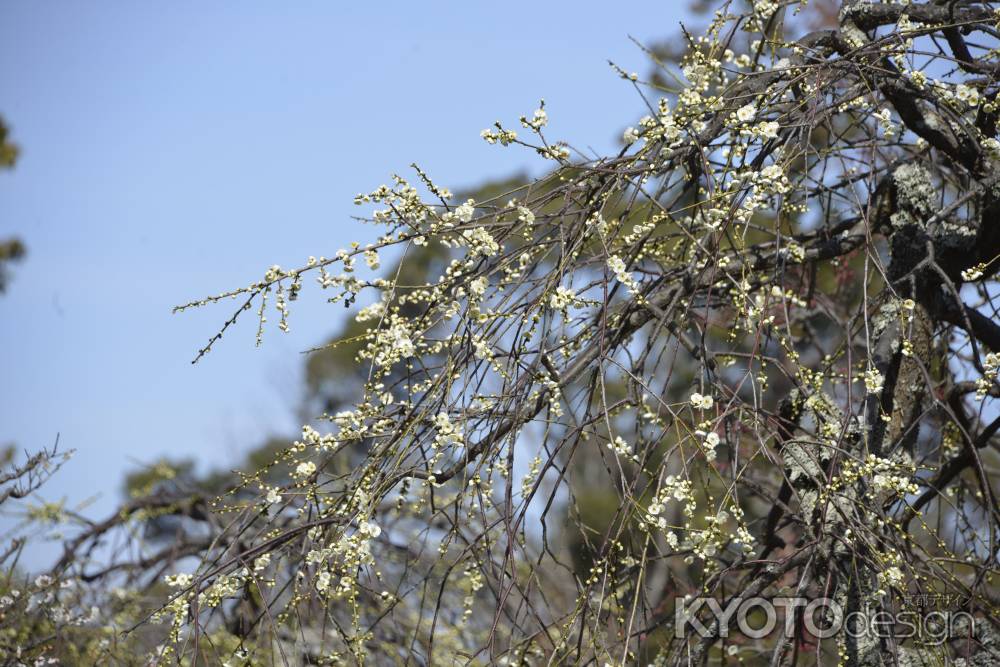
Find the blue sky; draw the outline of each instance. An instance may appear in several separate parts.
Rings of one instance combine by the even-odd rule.
[[[269,330],[262,348],[254,349],[254,324],[249,317],[196,367],[188,361],[230,313],[228,305],[172,316],[172,305],[249,283],[273,263],[297,267],[310,255],[331,254],[353,240],[370,241],[375,231],[352,220],[354,194],[373,189],[414,161],[452,190],[523,169],[537,173],[544,165],[527,151],[488,146],[477,134],[498,118],[513,127],[545,97],[550,118],[549,136],[602,152],[614,150],[623,128],[643,112],[639,98],[606,64],[609,58],[628,69],[646,71],[645,60],[628,35],[648,43],[676,31],[681,9],[671,2],[553,3],[134,3],[6,2],[0,5],[0,110],[24,152],[14,172],[0,173],[0,237],[21,236],[29,250],[0,304],[0,362],[4,371],[0,439],[32,450],[59,440],[78,453],[44,494],[50,501],[65,496],[73,505],[92,497],[87,514],[104,515],[114,506],[124,473],[167,454],[225,467],[270,433],[295,433],[303,356],[299,353],[329,336],[345,313],[310,289],[292,306],[292,334]]]

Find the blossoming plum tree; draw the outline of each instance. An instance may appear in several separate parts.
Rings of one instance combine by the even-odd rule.
[[[550,136],[560,114],[542,106],[513,126],[498,122],[481,136],[499,150],[528,149],[553,165],[547,176],[486,199],[456,197],[420,169],[356,198],[382,237],[286,268],[274,266],[252,285],[186,304],[178,310],[236,301],[238,308],[198,354],[199,360],[239,321],[255,312],[261,341],[271,308],[286,329],[294,301],[316,290],[354,309],[359,392],[351,408],[329,413],[260,469],[247,471],[221,494],[157,508],[203,526],[174,547],[195,560],[164,556],[139,571],[170,576],[166,602],[155,616],[168,635],[152,654],[165,662],[437,664],[841,664],[852,665],[995,664],[1000,657],[997,595],[1000,335],[995,278],[1000,267],[999,14],[986,2],[843,2],[832,26],[805,32],[811,9],[801,2],[722,2],[702,37],[689,36],[679,69],[667,63],[649,80],[618,70],[650,110],[626,132],[619,152],[595,159]],[[703,618],[703,633],[673,613],[685,596],[764,598],[792,595],[836,600],[846,611],[898,612],[931,598],[933,611],[965,611],[975,618],[945,644],[927,647],[901,637],[871,637],[847,625],[827,640],[812,636],[793,609],[787,636],[747,637],[722,620]],[[85,561],[70,559],[62,574],[85,574]],[[79,550],[100,536],[93,530],[71,546]]]

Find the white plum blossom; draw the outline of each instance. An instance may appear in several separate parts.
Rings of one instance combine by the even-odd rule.
[[[469,198],[466,202],[456,207],[455,212],[456,217],[462,222],[467,223],[471,221],[475,213],[475,201]]]
[[[484,276],[481,276],[473,280],[469,283],[469,293],[478,298],[483,296],[489,283],[488,279]]]
[[[714,459],[716,454],[716,448],[720,442],[720,438],[718,434],[714,432],[709,432],[705,437],[702,443],[702,446],[706,454],[709,459]]]
[[[193,575],[188,573],[175,573],[177,574],[167,575],[164,578],[165,583],[170,587],[175,588],[185,588],[191,585],[193,581]]]
[[[474,229],[462,231],[462,235],[469,248],[471,256],[475,256],[480,255],[485,257],[489,257],[497,254],[500,250],[500,246],[489,232],[483,227],[475,227]]]
[[[638,457],[633,454],[627,442],[620,436],[616,436],[613,441],[607,442],[607,447],[613,452],[620,457],[638,462]]]
[[[357,322],[364,322],[379,319],[385,311],[385,303],[381,301],[377,301],[362,309],[356,314],[355,318]]]
[[[769,121],[758,124],[757,128],[758,132],[760,136],[768,139],[777,138],[780,125],[777,121]]]
[[[535,215],[530,209],[524,206],[518,206],[516,210],[518,215],[518,221],[526,224],[530,224],[534,223],[535,219]]]
[[[633,294],[637,293],[639,286],[630,273],[624,260],[617,255],[611,255],[607,261],[607,265],[614,274],[618,281],[622,283]]]
[[[552,308],[558,310],[562,310],[572,305],[576,302],[577,296],[571,289],[560,286],[550,295],[549,303]]]
[[[405,321],[397,319],[388,329],[380,330],[376,337],[376,353],[373,361],[379,366],[387,367],[403,359],[414,356],[416,350],[416,346],[413,341],[411,332]]]
[[[690,395],[690,403],[696,408],[704,410],[710,409],[713,405],[714,401],[712,395],[705,395],[695,392]]]
[[[982,277],[986,268],[984,264],[981,263],[967,269],[962,270],[961,275],[963,280],[968,282],[975,281]]]
[[[381,527],[373,521],[364,520],[359,523],[358,531],[363,535],[372,538],[377,538],[381,533]]]
[[[548,123],[548,116],[543,106],[535,110],[531,119],[522,116],[520,120],[523,126],[535,132],[537,132]]]
[[[881,372],[874,368],[872,368],[865,371],[864,378],[864,383],[868,393],[873,394],[881,392],[884,385],[884,378]]]
[[[985,150],[990,159],[996,162],[1000,160],[1000,141],[993,137],[985,138],[982,143]]]
[[[742,123],[746,123],[752,120],[757,115],[757,108],[755,104],[749,103],[739,108],[735,114],[737,119]]]

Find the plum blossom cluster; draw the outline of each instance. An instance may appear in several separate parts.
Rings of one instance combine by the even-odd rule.
[[[982,68],[960,51],[946,68],[931,55],[958,41],[939,5],[851,3],[836,18],[836,31],[788,32],[783,23],[796,15],[792,4],[761,0],[718,12],[702,36],[689,36],[681,61],[647,81],[616,67],[626,86],[643,91],[644,116],[628,121],[617,154],[598,158],[548,138],[551,107],[520,117],[522,137],[498,123],[480,135],[489,144],[524,146],[548,160],[546,176],[455,196],[419,169],[412,184],[402,177],[357,198],[382,236],[289,269],[273,266],[255,284],[186,307],[237,297],[256,307],[261,328],[271,307],[285,330],[304,277],[312,274],[330,301],[355,307],[348,344],[356,368],[337,368],[358,396],[351,406],[334,390],[325,433],[309,427],[277,459],[282,481],[247,475],[256,498],[230,510],[258,509],[236,546],[275,554],[258,571],[254,559],[169,580],[183,603],[170,602],[178,644],[195,588],[208,605],[227,606],[260,575],[273,580],[282,559],[291,566],[282,592],[264,596],[285,620],[321,608],[336,628],[338,657],[407,644],[429,665],[446,653],[505,664],[629,663],[661,650],[649,639],[668,605],[662,583],[683,580],[685,589],[773,591],[788,583],[871,599],[900,592],[908,581],[897,553],[911,554],[922,577],[975,597],[996,569],[979,561],[980,580],[958,571],[955,550],[995,554],[986,506],[993,491],[974,474],[948,476],[980,422],[964,401],[993,399],[998,363],[983,306],[955,307],[963,280],[987,302],[990,234],[976,216],[991,209],[998,150],[993,92],[974,76]],[[996,19],[962,4],[950,9],[968,26],[993,25]],[[962,515],[958,527],[933,528],[927,510]],[[948,486],[961,488],[946,509],[933,494]],[[702,664],[708,654],[693,642],[687,659]],[[677,664],[680,654],[660,653],[652,664]],[[782,663],[782,647],[754,647]],[[997,56],[972,41],[965,46],[986,59]]]

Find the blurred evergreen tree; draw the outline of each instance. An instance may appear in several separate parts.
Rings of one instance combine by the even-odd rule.
[[[22,259],[26,253],[26,249],[22,241],[17,238],[11,238],[4,240],[0,240],[0,293],[5,291],[9,280],[8,267],[9,263]],[[0,117],[0,169],[13,169],[20,152],[19,146],[11,141],[9,128],[2,117]]]

